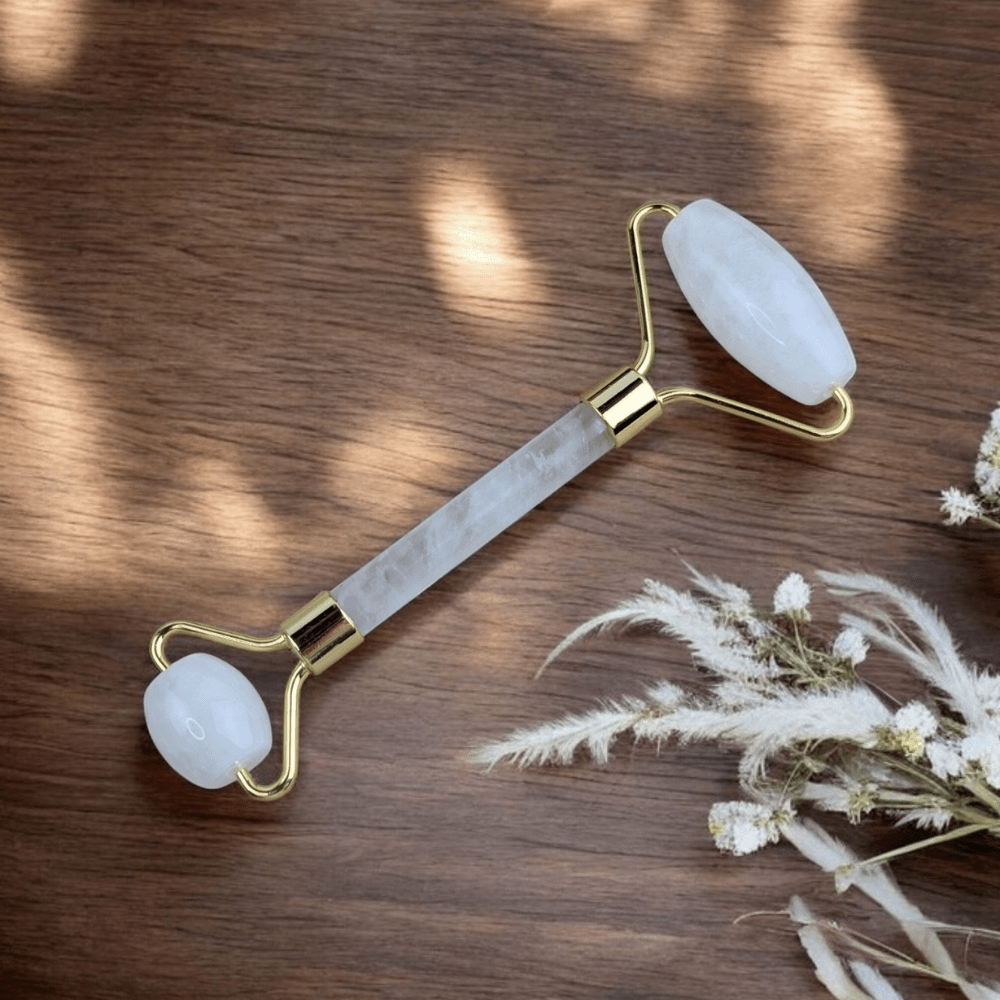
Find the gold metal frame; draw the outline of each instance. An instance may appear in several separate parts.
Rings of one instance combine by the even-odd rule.
[[[169,668],[170,662],[166,654],[166,644],[171,637],[183,635],[254,653],[264,653],[288,650],[297,655],[298,661],[286,683],[283,709],[282,768],[278,778],[270,784],[259,784],[245,767],[237,771],[236,779],[248,794],[260,800],[273,801],[289,793],[296,779],[299,766],[299,728],[301,689],[308,677],[323,672],[362,642],[363,637],[329,592],[324,591],[282,623],[277,633],[268,637],[256,637],[190,621],[176,621],[165,624],[155,632],[150,644],[150,656],[161,671]]]
[[[682,210],[674,204],[653,202],[642,206],[633,213],[628,224],[629,247],[638,307],[640,331],[640,351],[632,367],[622,369],[581,397],[600,413],[615,436],[616,444],[620,446],[659,416],[665,406],[680,401],[695,402],[809,440],[830,441],[844,434],[853,422],[854,408],[850,397],[842,387],[835,387],[832,394],[840,409],[839,415],[830,425],[819,427],[736,400],[697,388],[677,386],[654,391],[647,377],[655,358],[655,339],[650,298],[641,242],[641,225],[649,216],[658,213],[675,218]]]

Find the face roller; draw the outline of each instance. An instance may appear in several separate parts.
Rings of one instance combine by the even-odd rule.
[[[639,208],[629,221],[628,234],[639,309],[641,345],[636,361],[602,381],[561,418],[336,587],[323,592],[280,625],[274,636],[258,638],[184,620],[167,623],[153,635],[149,652],[160,672],[148,687],[143,702],[151,738],[171,767],[198,786],[215,789],[236,781],[254,798],[273,801],[290,791],[298,771],[299,699],[305,679],[330,667],[386,619],[608,451],[628,441],[672,403],[687,399],[812,440],[832,440],[849,428],[854,410],[844,387],[856,370],[852,350],[834,313],[809,275],[776,241],[741,216],[708,199],[684,207],[654,203]],[[689,386],[655,389],[646,377],[655,357],[649,293],[640,240],[641,225],[654,213],[671,217],[663,233],[664,251],[682,292],[711,334],[747,369],[795,401],[811,407],[833,397],[841,410],[833,425],[819,428]],[[170,663],[166,653],[167,640],[180,634],[251,652],[290,651],[297,661],[285,688],[282,769],[275,783],[259,784],[250,773],[271,751],[269,714],[254,687],[236,668],[209,653],[197,652]]]

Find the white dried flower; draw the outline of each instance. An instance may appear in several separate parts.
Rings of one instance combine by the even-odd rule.
[[[898,921],[909,939],[922,953],[930,966],[947,974],[956,973],[955,966],[932,926],[920,910],[905,897],[886,867],[862,862],[847,845],[814,822],[794,820],[782,827],[782,834],[807,858],[819,867],[833,875],[838,893],[855,886],[867,895]]]
[[[979,517],[983,512],[980,502],[974,495],[963,492],[955,487],[949,487],[941,492],[941,502],[940,509],[947,515],[945,524],[954,525],[962,525],[971,518]]]
[[[941,617],[912,593],[870,574],[818,574],[832,592],[852,602],[854,612],[841,614],[842,630],[830,644],[808,629],[810,588],[799,573],[790,573],[774,591],[774,616],[755,612],[743,588],[691,571],[699,593],[682,592],[649,580],[640,594],[578,628],[556,651],[608,625],[648,623],[687,645],[699,673],[698,686],[688,690],[666,681],[648,690],[643,698],[626,697],[478,748],[471,758],[490,767],[504,759],[519,765],[572,762],[578,750],[587,750],[595,762],[606,763],[613,743],[628,732],[638,741],[713,741],[742,750],[737,775],[750,800],[715,803],[707,822],[718,849],[740,856],[751,853],[784,837],[832,876],[839,892],[856,885],[894,917],[923,958],[912,967],[958,985],[969,1000],[1000,1000],[1000,992],[962,978],[934,929],[892,882],[883,864],[906,852],[986,829],[1000,837],[1000,708],[1000,677],[965,661]],[[872,810],[937,833],[863,862],[816,824],[794,818],[802,804],[843,813],[853,823]],[[897,1000],[891,986],[870,966],[854,961],[844,966],[822,942],[823,927],[799,907],[803,936],[828,986],[851,1000]],[[870,645],[894,656],[928,684],[931,694],[892,710],[889,698],[860,681],[852,668],[865,659]],[[977,499],[952,489],[952,503],[965,520],[979,511]],[[1000,406],[994,416],[992,448],[1000,447]]]
[[[888,981],[877,968],[859,959],[850,959],[847,963],[854,977],[873,1000],[903,1000],[903,998]]]
[[[837,892],[842,892],[860,880],[870,877],[869,873],[859,867],[859,859],[848,846],[812,820],[793,820],[782,829],[783,835],[809,860],[825,871],[835,876]],[[879,871],[876,868],[875,877]]]
[[[978,675],[960,656],[954,638],[938,614],[913,594],[879,577],[868,574],[837,574],[820,571],[818,575],[836,595],[854,598],[871,594],[892,604],[907,617],[917,629],[919,643],[905,633],[886,615],[877,608],[862,607],[863,616],[848,613],[840,616],[842,624],[856,627],[869,641],[908,662],[917,673],[936,687],[947,693],[952,707],[962,715],[967,723],[975,724],[985,718],[985,710],[977,689]]]
[[[681,592],[656,581],[647,579],[640,594],[620,602],[618,606],[589,620],[569,634],[548,656],[543,668],[582,638],[616,625],[652,624],[665,633],[686,643],[690,648],[695,661],[718,673],[736,678],[765,676],[766,668],[737,627],[722,620],[716,609],[688,592]]]
[[[974,475],[975,489],[970,494],[953,487],[941,492],[941,510],[946,514],[945,523],[952,525],[961,525],[973,518],[985,525],[1000,529],[1000,405],[991,414],[990,425],[981,439],[977,460],[974,464]]]
[[[926,742],[924,751],[934,774],[938,777],[945,780],[962,775],[967,767],[959,746],[954,741],[945,739],[938,739]]]
[[[837,784],[822,782],[806,782],[802,787],[799,793],[801,800],[812,803],[824,811],[847,813],[850,807],[852,793],[850,789]]]
[[[894,726],[900,731],[915,731],[921,736],[925,738],[932,736],[937,731],[938,720],[926,705],[919,701],[911,701],[899,709],[894,715]]]
[[[992,426],[992,415],[991,417],[991,425],[985,432],[981,440],[978,453],[980,458],[988,461],[1000,457],[1000,427],[996,427]]]
[[[733,681],[726,680],[714,685],[713,694],[714,698],[719,707],[728,710],[738,710],[754,706],[766,706],[774,693],[772,685],[765,681],[758,684],[749,684],[747,680]]]
[[[870,648],[861,632],[853,627],[845,627],[835,638],[831,651],[835,657],[849,661],[852,666],[858,666],[866,657]]]
[[[871,574],[818,574],[832,592],[852,602],[856,612],[841,614],[842,629],[831,645],[806,628],[810,588],[799,573],[788,574],[775,591],[774,608],[781,621],[754,612],[746,592],[721,580],[692,573],[701,593],[681,591],[647,580],[642,593],[579,627],[559,648],[608,625],[649,623],[686,644],[699,671],[699,686],[687,689],[666,681],[648,690],[642,698],[627,697],[530,729],[521,730],[475,751],[471,759],[491,767],[503,760],[522,766],[572,762],[578,751],[586,751],[596,763],[606,763],[615,742],[625,736],[652,743],[710,741],[741,750],[737,775],[751,802],[718,804],[709,822],[719,848],[743,855],[774,841],[785,828],[772,803],[787,802],[788,813],[802,802],[841,813],[854,823],[875,809],[922,827],[956,826],[943,836],[961,836],[987,825],[1000,837],[1000,807],[988,784],[1000,789],[1000,678],[965,661],[942,618],[913,594]],[[927,682],[935,695],[891,709],[886,697],[858,679],[852,667],[864,659],[870,644],[893,655]],[[751,636],[747,621],[756,621],[764,631],[762,639]],[[928,838],[907,851],[940,839]]]
[[[661,681],[647,690],[647,697],[654,708],[659,711],[670,711],[678,707],[686,697],[683,689],[669,681]]]
[[[984,710],[984,718],[1000,718],[1000,675],[987,673],[976,673],[974,680],[974,686]]]
[[[787,575],[775,590],[773,607],[775,615],[788,617],[800,621],[810,621],[808,607],[811,596],[811,589],[801,574],[794,572]]]
[[[879,793],[879,786],[873,782],[865,781],[856,784],[848,799],[846,814],[850,822],[855,824],[859,823],[862,817],[878,807]]]
[[[794,896],[789,901],[788,916],[799,926],[797,931],[801,944],[814,965],[816,977],[836,1000],[872,1000],[871,994],[860,989],[851,979],[844,963],[834,950],[816,919],[800,897]]]
[[[716,802],[709,811],[708,827],[719,850],[741,856],[751,853],[771,843],[777,843],[780,838],[780,825],[792,818],[791,810],[769,807],[759,803],[743,801]]]
[[[994,787],[1000,789],[1000,734],[993,728],[982,726],[972,731],[961,741],[960,750],[963,757],[967,762],[975,763],[980,767],[987,782]]]
[[[981,493],[986,497],[993,498],[1000,494],[1000,466],[991,461],[980,460],[974,467],[974,479]]]
[[[904,897],[895,884],[886,879],[879,884],[858,886],[895,919],[919,954],[915,956],[897,946],[886,945],[866,934],[859,933],[839,922],[815,917],[804,902],[796,895],[790,899],[787,912],[792,921],[797,924],[800,941],[814,965],[816,976],[836,1000],[902,1000],[902,996],[876,967],[927,976],[955,985],[966,1000],[1000,1000],[1000,991],[995,985],[966,979],[942,943],[937,930],[963,934],[976,933],[973,929],[929,921]]]
[[[979,457],[988,461],[1000,457],[1000,427],[993,426],[993,418],[991,415],[991,425],[984,434],[981,440],[979,451]]]
[[[585,713],[568,715],[560,720],[531,729],[517,730],[504,739],[486,743],[473,750],[469,757],[470,761],[491,768],[503,760],[509,760],[521,767],[537,766],[551,763],[570,764],[577,749],[585,746],[595,761],[602,764],[608,762],[610,747],[620,734],[632,728],[648,709],[646,703],[634,698],[625,698],[617,702],[611,702]],[[666,696],[666,685],[661,684],[658,689],[659,695]],[[679,698],[684,693],[675,689]]]

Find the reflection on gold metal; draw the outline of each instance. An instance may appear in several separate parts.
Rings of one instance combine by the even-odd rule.
[[[627,367],[619,370],[582,397],[582,401],[591,405],[604,420],[613,434],[617,446],[625,443],[662,413],[663,405],[659,399],[656,391],[646,377],[633,369]]]
[[[361,643],[364,638],[340,607],[329,591],[324,591],[281,624],[280,633],[288,638],[289,646],[307,666],[312,674],[320,674]]]
[[[671,387],[658,392],[657,397],[663,406],[682,400],[694,402],[741,417],[807,440],[828,441],[839,437],[849,429],[853,420],[854,412],[853,402],[847,392],[841,387],[834,387],[832,398],[839,404],[840,416],[829,425],[818,427],[703,390],[685,387]]]
[[[258,653],[274,652],[289,648],[287,637],[279,634],[264,638],[250,636],[199,623],[187,621],[173,621],[161,626],[154,634],[150,644],[150,655],[158,669],[165,670],[171,665],[165,650],[167,641],[172,637],[182,635],[205,640],[232,648]]]
[[[251,797],[263,801],[274,801],[284,796],[291,790],[298,774],[299,760],[299,737],[300,699],[302,686],[312,673],[305,661],[299,661],[286,682],[283,712],[282,769],[277,779],[272,783],[266,785],[258,783],[247,769],[241,767],[237,772],[236,777],[239,784]]]
[[[640,348],[636,361],[630,368],[623,368],[582,396],[603,418],[615,437],[616,445],[623,444],[656,418],[666,405],[679,401],[695,402],[808,440],[827,441],[841,436],[852,424],[854,412],[853,403],[843,387],[833,387],[832,398],[839,404],[840,416],[828,426],[818,427],[717,394],[696,388],[677,386],[655,391],[646,377],[655,359],[655,340],[648,284],[641,245],[641,225],[652,214],[664,214],[674,218],[681,210],[674,204],[653,202],[642,206],[633,213],[628,224],[628,239],[639,314]]]
[[[257,799],[274,800],[284,796],[291,788],[298,774],[299,706],[302,686],[308,677],[321,673],[363,642],[363,636],[328,591],[324,591],[282,623],[277,633],[267,637],[255,637],[194,622],[178,621],[165,624],[154,634],[150,646],[150,656],[161,671],[169,668],[170,662],[166,654],[166,643],[173,636],[189,636],[249,652],[262,653],[289,650],[299,659],[286,684],[283,710],[282,769],[277,781],[267,785],[259,784],[245,768],[237,771],[237,780],[246,792]]]
[[[653,363],[655,355],[655,347],[652,314],[647,280],[641,243],[641,225],[650,215],[660,213],[674,218],[682,211],[678,206],[667,203],[649,203],[642,206],[633,213],[628,223],[628,236],[631,262],[636,293],[640,327],[640,352],[633,367],[641,375],[647,374]]]

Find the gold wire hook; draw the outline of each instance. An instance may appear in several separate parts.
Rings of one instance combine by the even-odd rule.
[[[287,637],[280,633],[267,637],[255,637],[199,623],[187,621],[173,621],[163,625],[154,634],[150,643],[150,656],[158,669],[163,672],[171,665],[166,653],[166,643],[171,637],[183,635],[250,652],[264,653],[278,651],[289,648]]]
[[[628,222],[628,229],[630,256],[637,299],[640,330],[640,351],[633,368],[639,374],[645,376],[651,367],[655,357],[655,342],[651,307],[641,241],[641,225],[648,216],[655,213],[667,214],[673,219],[682,211],[678,206],[668,203],[657,203],[653,202],[642,206],[633,213]]]
[[[245,768],[237,769],[236,779],[245,792],[258,800],[273,801],[282,797],[290,791],[298,775],[299,765],[300,700],[302,686],[313,673],[308,663],[300,659],[286,682],[283,706],[282,767],[278,778],[270,784],[261,784],[256,781],[250,771]]]
[[[299,766],[299,723],[302,686],[310,676],[321,673],[361,643],[363,636],[328,591],[324,591],[282,623],[277,634],[266,637],[256,637],[190,621],[174,621],[161,626],[154,634],[150,643],[150,656],[160,671],[167,670],[171,664],[166,654],[166,643],[172,636],[183,635],[254,653],[262,653],[289,650],[299,659],[286,682],[283,705],[282,742],[282,767],[278,778],[270,784],[260,784],[246,768],[237,769],[236,779],[243,789],[254,798],[272,802],[290,791],[297,777]]]
[[[707,391],[689,387],[675,386],[656,391],[656,398],[661,407],[680,400],[694,402],[809,440],[828,441],[837,438],[847,431],[853,420],[854,408],[850,397],[842,387],[834,387],[832,397],[841,409],[837,419],[827,426],[819,427]],[[640,331],[640,351],[632,371],[645,378],[652,365],[655,355],[655,340],[648,284],[641,245],[641,225],[650,215],[660,213],[674,218],[682,211],[678,206],[668,203],[651,202],[640,207],[631,216],[628,225],[629,246],[638,307]]]

